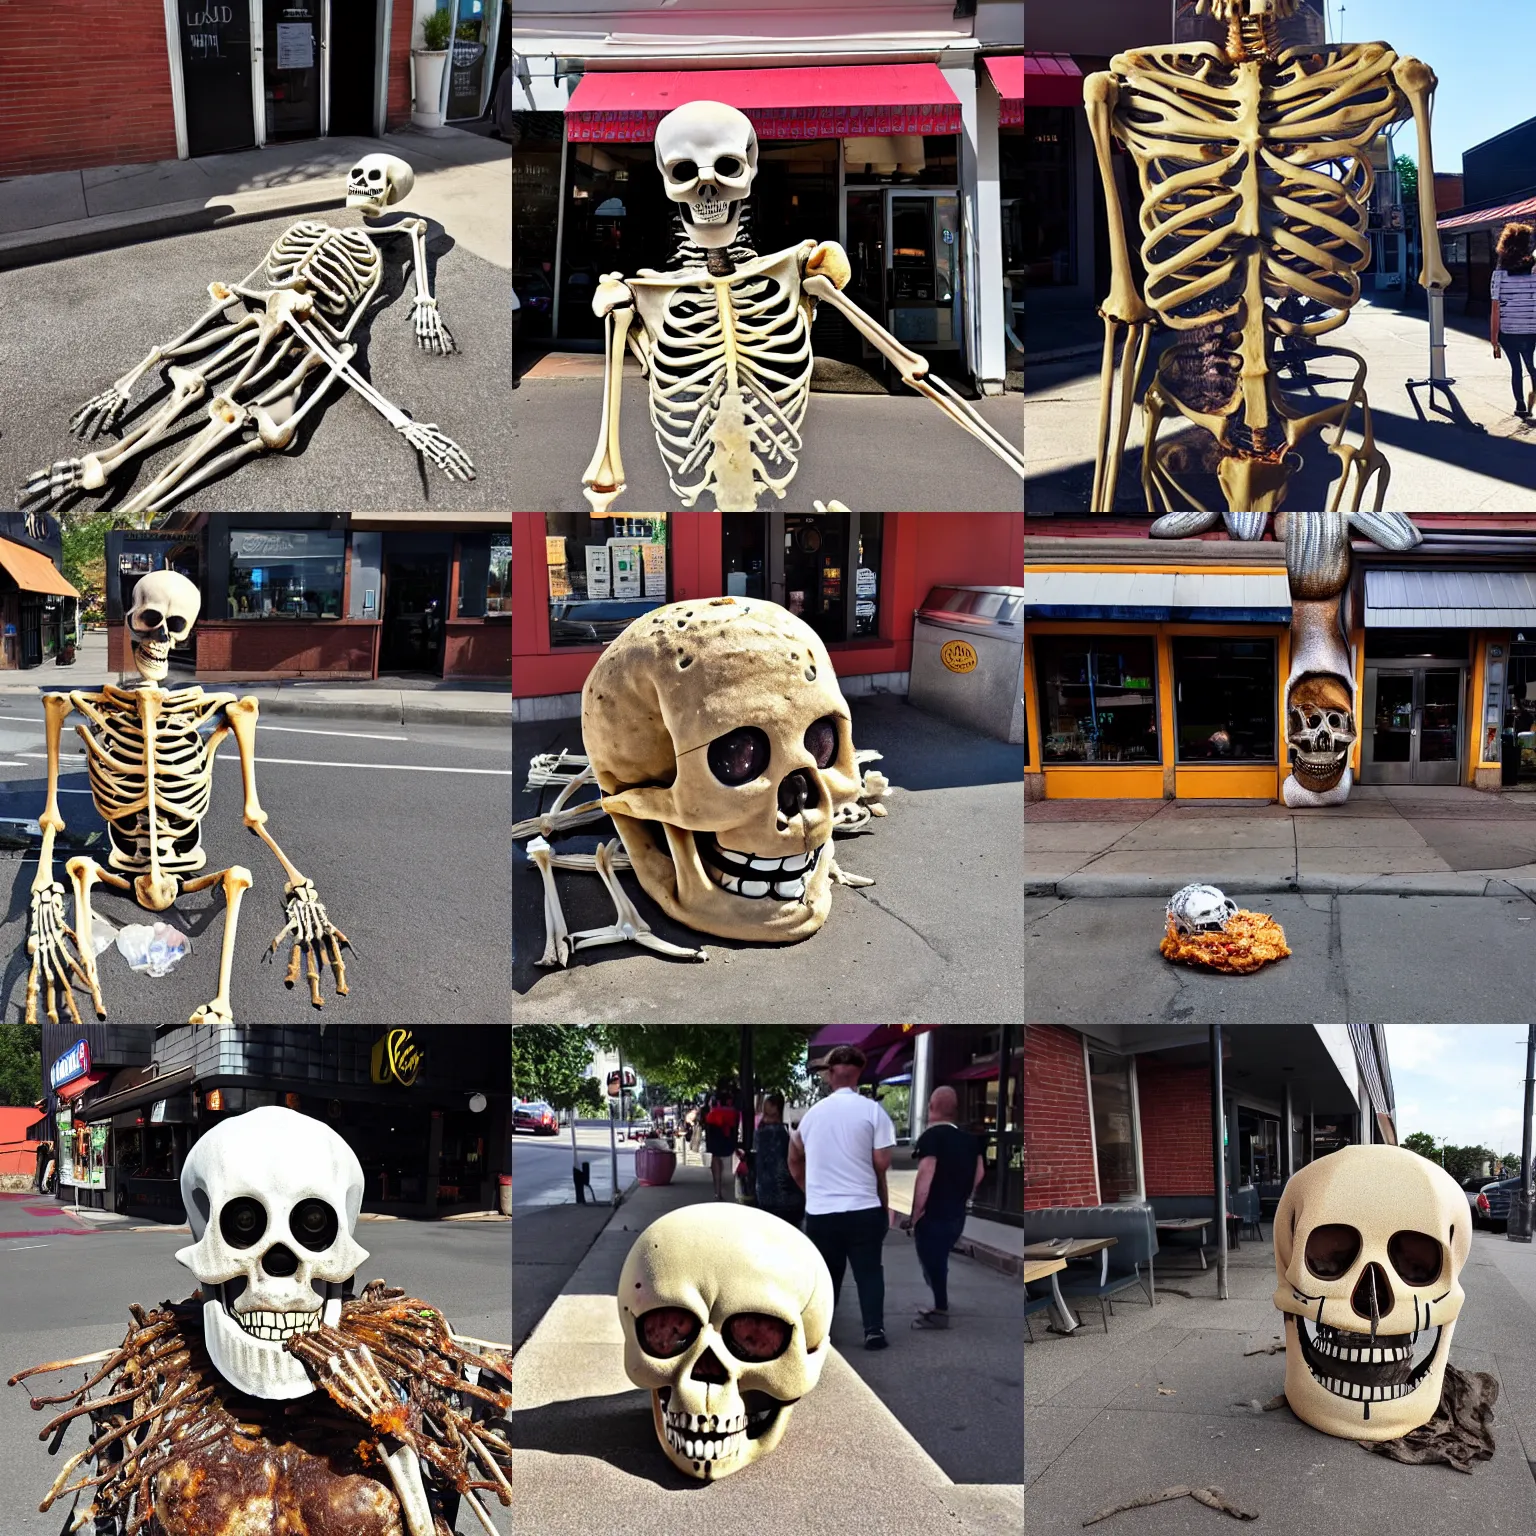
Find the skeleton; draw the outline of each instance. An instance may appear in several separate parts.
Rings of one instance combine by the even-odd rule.
[[[1458,1276],[1469,1255],[1471,1238],[1466,1199],[1453,1178],[1438,1166],[1402,1148],[1382,1145],[1347,1146],[1298,1170],[1287,1183],[1274,1219],[1275,1304],[1285,1317],[1286,1399],[1297,1417],[1326,1433],[1357,1440],[1393,1440],[1427,1423],[1440,1407],[1444,1374],[1454,1329],[1465,1299]]]
[[[1350,752],[1358,735],[1353,664],[1348,644],[1348,599],[1352,563],[1351,532],[1358,532],[1383,548],[1401,553],[1421,543],[1422,535],[1407,514],[1379,511],[1277,513],[1277,536],[1285,539],[1288,579],[1292,603],[1291,659],[1286,698],[1286,733],[1291,770],[1281,790],[1287,806],[1318,807],[1344,803],[1353,784]],[[1247,542],[1263,539],[1270,514],[1263,512],[1179,512],[1160,516],[1151,527],[1152,537],[1192,537],[1217,528],[1224,519],[1230,536]]]
[[[811,326],[817,303],[830,304],[899,371],[902,381],[930,399],[952,420],[1023,476],[1022,453],[941,380],[930,377],[927,361],[907,348],[842,293],[852,273],[844,250],[834,242],[809,242],[762,257],[737,236],[759,158],[756,134],[747,116],[718,102],[698,101],[670,112],[657,127],[654,147],[669,199],[677,204],[686,236],[674,270],[641,269],[635,278],[605,273],[593,297],[594,313],[605,322],[605,381],[599,441],[583,478],[584,493],[595,513],[605,514],[627,487],[618,440],[622,369],[627,345],[649,378],[650,417],[672,490],[688,508],[708,493],[721,511],[754,511],[765,490],[782,500],[797,469],[812,369]]]
[[[625,1371],[635,1385],[650,1390],[653,1424],[662,1450],[679,1472],[706,1481],[720,1480],[772,1452],[786,1433],[795,1403],[816,1385],[827,1355],[834,1296],[830,1272],[816,1247],[798,1229],[755,1207],[690,1206],[662,1216],[643,1231],[632,1246],[620,1276],[617,1299],[625,1346]]]
[[[368,1254],[352,1238],[363,1193],[363,1173],[350,1147],[326,1125],[287,1109],[269,1106],[223,1121],[201,1137],[184,1164],[181,1182],[193,1244],[175,1255],[203,1284],[188,1301],[153,1310],[130,1306],[134,1324],[120,1348],[19,1371],[9,1382],[85,1365],[98,1367],[78,1388],[32,1400],[32,1407],[72,1404],[43,1429],[42,1439],[88,1414],[94,1423],[91,1444],[67,1460],[39,1508],[45,1512],[63,1496],[88,1493],[88,1504],[69,1525],[127,1536],[239,1536],[258,1530],[302,1530],[310,1536],[446,1536],[457,1497],[465,1499],[485,1530],[496,1533],[476,1491],[488,1491],[510,1506],[509,1443],[488,1414],[509,1410],[510,1349],[453,1332],[439,1311],[375,1280],[354,1300],[353,1276]],[[69,1481],[89,1461],[96,1469]]]
[[[1170,899],[1165,913],[1182,933],[1221,932],[1238,910],[1236,903],[1216,887],[1195,883],[1182,888]]]
[[[1112,511],[1130,415],[1155,319],[1184,336],[1163,352],[1145,396],[1142,486],[1148,511],[1171,510],[1176,498],[1201,505],[1174,473],[1179,444],[1157,442],[1162,420],[1174,411],[1212,434],[1220,454],[1216,475],[1227,507],[1240,512],[1278,510],[1301,459],[1296,447],[1311,433],[1325,431],[1340,472],[1328,506],[1360,509],[1374,483],[1374,506],[1381,509],[1391,470],[1375,441],[1362,357],[1340,346],[1316,349],[1353,367],[1344,398],[1316,408],[1278,386],[1274,353],[1280,337],[1320,337],[1343,325],[1360,293],[1359,273],[1371,257],[1367,212],[1373,180],[1369,149],[1383,129],[1412,115],[1418,136],[1420,222],[1426,247],[1420,286],[1439,291],[1450,285],[1436,234],[1430,130],[1435,75],[1426,65],[1379,42],[1282,49],[1277,24],[1295,11],[1297,0],[1200,0],[1229,31],[1224,48],[1206,42],[1130,50],[1084,82],[1085,102],[1107,200],[1112,271],[1107,301],[1092,511]],[[1111,158],[1111,139],[1119,139],[1135,161],[1141,188],[1141,255],[1147,276],[1145,296],[1137,293]],[[1354,408],[1360,408],[1360,445],[1345,441]],[[1123,329],[1124,345],[1117,391],[1115,348]],[[1308,301],[1313,308],[1298,319],[1281,312]]]
[[[187,879],[207,863],[199,833],[209,806],[215,757],[225,738],[233,734],[239,751],[244,791],[244,825],[270,849],[284,870],[286,924],[273,939],[268,954],[292,941],[285,985],[294,987],[304,955],[312,1004],[321,1008],[320,977],[329,962],[339,996],[348,993],[342,950],[349,940],[331,921],[314,885],[287,857],[266,828],[268,816],[258,800],[254,772],[258,700],[191,687],[163,690],[170,648],[189,639],[201,605],[197,586],[174,571],[160,571],[139,580],[126,616],[140,685],[44,695],[48,785],[38,869],[31,886],[28,949],[31,960],[26,996],[26,1021],[35,1024],[40,990],[51,1022],[59,1023],[58,996],[77,1025],[81,1020],[72,989],[76,980],[89,990],[99,1019],[106,1017],[92,938],[91,888],[98,883],[129,892],[146,910],[165,911],[182,895],[221,886],[226,905],[217,994],[191,1016],[190,1024],[232,1022],[229,987],[240,901],[254,879],[243,865]],[[64,887],[54,876],[52,849],[65,824],[57,804],[62,727],[72,711],[87,722],[74,727],[85,745],[92,802],[107,824],[110,870],[86,855],[69,858],[65,867],[73,889],[75,927],[65,924]]]
[[[253,456],[290,447],[302,422],[340,382],[360,395],[415,449],[452,479],[474,479],[474,468],[464,451],[433,424],[417,422],[387,399],[354,366],[353,331],[378,296],[383,277],[382,241],[403,233],[410,241],[415,290],[413,320],[419,347],[439,355],[456,350],[430,289],[426,265],[426,220],[410,217],[389,226],[338,229],[311,218],[283,231],[260,264],[240,282],[209,284],[210,306],[185,332],[151,351],[122,377],[76,410],[69,429],[82,440],[97,439],[120,422],[138,380],[164,362],[170,393],[107,448],[33,472],[20,491],[20,506],[56,506],[130,482],[138,460],[159,450],[205,416],[203,425],[118,511],[146,519]],[[367,154],[348,174],[346,201],[370,220],[408,195],[415,181],[410,166],[391,155]]]
[[[854,751],[850,718],[824,644],[809,626],[777,605],[758,600],[724,597],[670,604],[639,617],[606,649],[584,685],[582,731],[588,755],[534,760],[529,784],[564,784],[552,810],[513,826],[543,878],[547,942],[540,964],[565,966],[574,950],[628,940],[674,958],[706,959],[705,951],[683,949],[653,935],[621,888],[615,871],[629,867],[667,916],[696,930],[732,939],[777,943],[797,942],[818,930],[830,912],[832,883],[864,887],[874,881],[840,869],[830,847],[832,834],[865,828],[891,790],[883,775],[863,767],[880,754]],[[595,870],[616,906],[616,921],[604,928],[568,933],[554,878],[555,869]],[[590,822],[600,806],[620,835],[590,855],[554,855],[548,839]],[[595,783],[602,794],[598,802],[568,803],[579,788]]]

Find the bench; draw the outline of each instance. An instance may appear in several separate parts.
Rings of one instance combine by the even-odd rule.
[[[1114,1294],[1139,1286],[1146,1291],[1150,1305],[1156,1305],[1153,1257],[1159,1250],[1151,1206],[1142,1203],[1089,1206],[1051,1207],[1024,1212],[1024,1239],[1026,1244],[1062,1237],[1117,1239],[1114,1245],[1089,1258],[1072,1262],[1058,1278],[1063,1295],[1098,1298],[1105,1332]],[[1148,1271],[1144,1278],[1140,1273],[1143,1263]]]

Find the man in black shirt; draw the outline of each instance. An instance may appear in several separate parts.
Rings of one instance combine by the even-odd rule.
[[[966,1203],[985,1175],[985,1163],[975,1138],[953,1123],[959,1102],[953,1088],[942,1086],[934,1090],[929,1101],[929,1124],[912,1151],[919,1162],[911,1216],[905,1224],[912,1230],[924,1276],[933,1293],[934,1307],[920,1310],[912,1326],[921,1329],[943,1329],[949,1326],[947,1279],[949,1255],[964,1230]]]

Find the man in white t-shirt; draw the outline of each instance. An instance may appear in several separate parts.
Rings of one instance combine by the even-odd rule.
[[[884,1287],[881,1247],[889,1227],[886,1177],[896,1139],[894,1126],[882,1107],[858,1094],[856,1086],[867,1059],[856,1047],[838,1046],[827,1056],[824,1067],[833,1092],[806,1111],[790,1142],[789,1173],[806,1192],[805,1230],[826,1261],[834,1287],[834,1311],[846,1266],[851,1266],[859,1298],[867,1350],[884,1349],[887,1343],[883,1323]]]

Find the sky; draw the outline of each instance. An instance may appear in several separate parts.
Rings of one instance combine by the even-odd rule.
[[[1326,0],[1329,40],[1386,41],[1399,55],[1414,55],[1432,68],[1438,79],[1432,114],[1433,148],[1436,170],[1460,173],[1463,151],[1536,115],[1532,62],[1536,55],[1536,7],[1527,0],[1343,0],[1342,30],[1339,0]],[[1397,130],[1397,151],[1418,159],[1412,124]],[[1535,165],[1529,180],[1536,184]]]
[[[1388,1056],[1395,1092],[1399,1140],[1419,1130],[1453,1145],[1482,1145],[1499,1155],[1521,1151],[1527,1025],[1386,1025]]]

